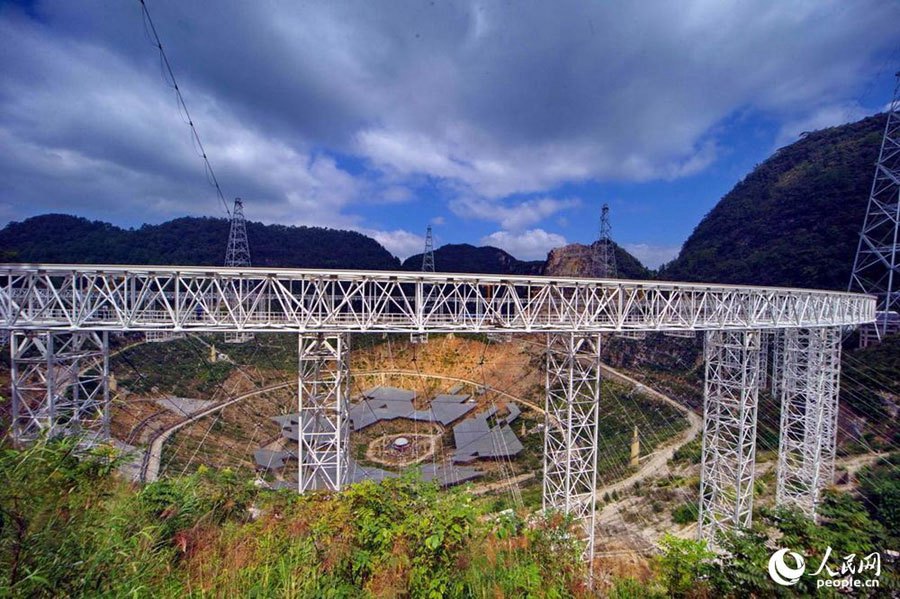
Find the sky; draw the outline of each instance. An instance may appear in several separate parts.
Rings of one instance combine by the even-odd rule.
[[[795,141],[802,132],[857,120],[888,105],[900,57],[900,2],[892,0],[610,2],[462,1],[220,1],[146,0],[189,110],[226,198],[242,197],[248,220],[352,229],[370,235],[401,259],[422,251],[425,227],[432,224],[436,242],[499,246],[521,259],[543,259],[550,248],[597,239],[601,205],[610,204],[613,239],[652,268],[673,258],[699,221],[729,189],[777,148]],[[138,0],[45,0],[0,2],[0,225],[47,212],[71,213],[128,227],[189,215],[225,217],[147,32]]]

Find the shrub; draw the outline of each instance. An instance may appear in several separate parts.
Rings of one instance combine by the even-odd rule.
[[[672,518],[675,523],[683,525],[693,523],[698,521],[699,513],[697,505],[692,502],[686,502],[675,508],[672,512]]]

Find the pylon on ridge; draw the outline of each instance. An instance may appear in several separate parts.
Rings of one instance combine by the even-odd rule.
[[[431,225],[428,225],[426,232],[425,243],[425,247],[423,255],[422,272],[435,272],[435,264],[433,246],[433,238]]]
[[[246,228],[246,223],[243,210],[243,204],[241,198],[236,198],[234,202],[228,243],[225,260],[225,267],[237,267],[252,266],[251,262],[249,246]]]
[[[598,241],[593,245],[592,264],[592,276],[599,278],[617,278],[617,267],[615,253],[615,247],[611,238],[611,228],[609,216],[609,205],[604,203],[602,207],[601,216],[600,233]]]

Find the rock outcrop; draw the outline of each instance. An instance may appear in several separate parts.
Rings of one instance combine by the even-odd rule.
[[[571,277],[586,277],[591,276],[592,264],[592,246],[575,243],[553,249],[549,252],[543,274],[550,276]]]
[[[571,277],[592,277],[592,267],[593,245],[587,245],[574,243],[549,251],[543,274],[548,276]],[[633,256],[619,246],[614,244],[618,273],[618,278],[633,279],[648,279],[651,275],[650,271],[645,267]]]

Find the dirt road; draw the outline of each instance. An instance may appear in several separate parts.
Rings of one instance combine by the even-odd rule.
[[[663,473],[666,468],[668,462],[679,448],[695,439],[700,432],[702,424],[702,419],[698,414],[667,396],[652,389],[632,378],[605,365],[601,365],[601,370],[606,377],[634,386],[637,391],[653,397],[674,407],[688,419],[689,427],[679,435],[662,447],[658,449],[642,462],[638,471],[623,480],[598,488],[598,495],[615,492],[620,493],[634,484]]]
[[[193,414],[166,429],[159,431],[151,440],[145,453],[141,469],[141,481],[146,482],[152,482],[156,480],[159,474],[162,450],[167,439],[180,429],[189,424],[223,409],[247,398],[267,392],[288,387],[297,384],[292,382],[286,382],[272,385],[252,391],[222,402]]]

